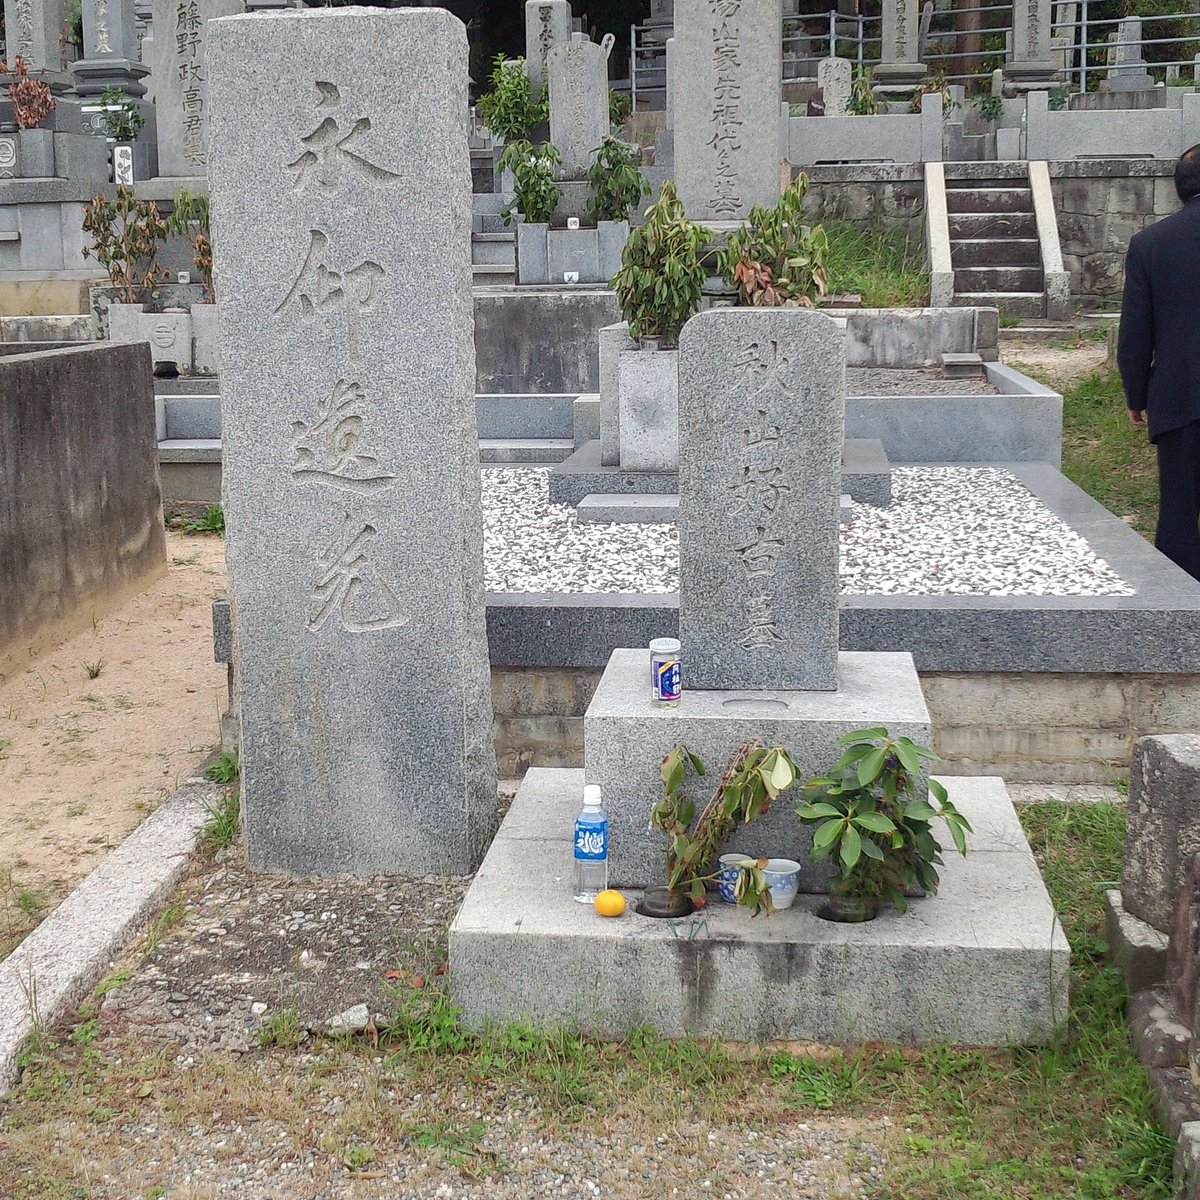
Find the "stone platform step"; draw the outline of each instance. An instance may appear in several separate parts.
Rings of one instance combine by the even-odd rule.
[[[998,307],[1004,316],[1042,317],[1045,313],[1045,297],[1043,292],[956,292],[953,299],[953,305],[961,307]]]
[[[637,524],[672,523],[678,520],[679,498],[677,494],[599,494],[587,494],[580,501],[576,509],[576,516],[580,523],[618,523]]]
[[[952,241],[951,246],[952,267],[957,268],[1015,266],[1041,267],[1040,244],[1036,238],[974,238],[965,240]]]
[[[499,263],[493,264],[472,264],[473,280],[475,284],[491,286],[511,284],[515,284],[515,266]]]
[[[479,232],[472,234],[472,259],[473,267],[498,264],[506,265],[510,270],[515,268],[515,239],[511,232]]]
[[[1044,275],[1040,265],[1032,266],[981,265],[954,269],[955,286],[956,292],[997,294],[1008,293],[1041,293],[1044,288]]]
[[[960,212],[949,214],[949,235],[952,240],[1008,238],[1037,239],[1036,219],[1033,213],[1007,213],[997,214],[974,212]]]
[[[480,463],[485,464],[501,465],[506,464],[552,464],[561,462],[574,451],[573,439],[513,439],[479,439]]]
[[[647,1024],[667,1036],[694,1035],[753,1041],[804,1039],[825,1042],[947,1043],[1000,1046],[1047,1042],[1067,1015],[1069,949],[1005,787],[999,778],[943,778],[952,799],[974,827],[967,859],[948,852],[940,895],[912,901],[906,917],[889,910],[864,925],[833,925],[814,915],[821,899],[802,895],[791,909],[760,918],[716,901],[696,916],[673,921],[646,919],[633,912],[634,891],[624,916],[608,920],[570,898],[571,839],[585,775],[580,771],[538,768],[529,771],[449,931],[450,991],[469,1027],[516,1022],[545,1028],[572,1024],[599,1037],[618,1037]]]
[[[948,186],[946,190],[947,207],[950,213],[1033,213],[1032,192],[1028,185],[1006,186],[987,184],[989,185],[968,188]]]

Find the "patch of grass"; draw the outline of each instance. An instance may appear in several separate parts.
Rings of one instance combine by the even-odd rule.
[[[1013,364],[1063,393],[1063,473],[1077,485],[1144,536],[1152,538],[1157,519],[1158,497],[1156,452],[1143,431],[1131,427],[1118,371],[1107,367],[1065,387],[1052,374],[1019,364]]]
[[[208,506],[202,516],[183,525],[183,533],[188,534],[215,534],[223,536],[225,529],[225,522],[222,505],[217,504]]]
[[[375,1158],[375,1153],[371,1148],[361,1145],[353,1144],[346,1147],[342,1155],[342,1162],[350,1171],[363,1171]]]
[[[208,815],[197,836],[197,848],[202,857],[209,859],[234,842],[240,827],[240,790],[235,786],[224,790],[216,802],[208,806]]]
[[[206,768],[203,773],[204,779],[214,782],[228,783],[238,778],[239,774],[239,768],[238,753],[234,752],[222,752],[217,759]]]
[[[824,220],[823,225],[829,242],[827,262],[830,291],[836,294],[860,293],[864,307],[893,307],[922,306],[928,303],[930,284],[923,247],[912,243],[899,231],[880,227],[864,230],[842,220]]]
[[[100,982],[94,990],[94,997],[101,999],[126,984],[132,976],[132,969],[126,966],[113,971]]]
[[[46,897],[40,890],[21,883],[15,878],[12,867],[0,869],[0,960],[7,956],[36,925],[40,915],[47,903]]]
[[[276,1010],[267,1017],[258,1033],[257,1043],[260,1048],[276,1047],[281,1048],[292,1048],[304,1041],[308,1032],[301,1026],[296,1008],[285,1007]]]
[[[482,1154],[477,1143],[487,1129],[482,1122],[476,1121],[464,1126],[447,1121],[439,1121],[417,1126],[409,1132],[406,1139],[410,1145],[434,1153],[435,1158],[454,1166],[462,1166],[477,1160]]]
[[[195,565],[198,561],[198,555],[193,554],[189,556],[176,556],[172,557],[172,565],[176,567],[181,567]]]
[[[163,908],[151,926],[147,934],[144,949],[148,954],[156,949],[165,935],[181,924],[186,914],[186,906],[180,898],[176,897]]]
[[[89,680],[93,680],[99,677],[106,665],[105,659],[99,659],[92,662],[84,662],[82,665]]]
[[[1014,314],[1001,311],[999,314],[999,324],[1000,328],[1010,329],[1018,327],[1022,325],[1024,318]]]

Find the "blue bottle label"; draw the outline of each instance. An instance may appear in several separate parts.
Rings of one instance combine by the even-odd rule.
[[[607,857],[608,824],[606,818],[597,823],[577,821],[575,827],[574,856],[577,860],[602,861]]]
[[[654,699],[661,701],[673,701],[681,698],[681,664],[679,660],[659,662],[655,664],[654,683]]]

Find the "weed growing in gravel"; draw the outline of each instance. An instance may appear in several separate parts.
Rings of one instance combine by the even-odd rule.
[[[363,1171],[375,1158],[374,1151],[368,1147],[353,1144],[346,1147],[342,1155],[342,1162],[350,1171]]]
[[[307,1033],[300,1023],[296,1008],[289,1007],[279,1008],[267,1017],[258,1033],[257,1042],[260,1048],[276,1047],[285,1049],[295,1047],[305,1040]]]
[[[209,814],[197,836],[197,847],[203,858],[210,859],[233,842],[240,828],[240,788],[231,787],[224,790],[216,802],[207,806]]]
[[[106,665],[105,659],[99,659],[92,662],[84,662],[82,665],[89,680],[93,680],[99,677]]]
[[[204,769],[203,776],[207,781],[227,783],[239,778],[239,768],[238,753],[234,752],[222,752],[217,759]]]
[[[21,883],[15,878],[13,867],[0,868],[0,961],[13,950],[20,941],[32,930],[47,902],[43,893],[37,889]]]
[[[207,507],[202,517],[188,522],[183,525],[183,533],[188,534],[217,534],[223,536],[225,529],[225,522],[222,505],[216,504]]]
[[[482,1122],[474,1121],[464,1127],[450,1121],[438,1121],[432,1123],[414,1126],[407,1134],[405,1139],[409,1145],[432,1152],[435,1159],[457,1167],[474,1164],[483,1156],[493,1156],[477,1144],[486,1132],[486,1126]]]

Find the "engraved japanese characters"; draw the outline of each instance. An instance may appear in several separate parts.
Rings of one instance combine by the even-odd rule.
[[[224,461],[229,565],[241,694],[243,792],[250,860],[257,867],[321,873],[464,871],[478,861],[496,813],[484,607],[470,279],[470,178],[466,123],[466,38],[461,23],[443,10],[346,10],[231,17],[209,24],[213,220],[221,289]],[[411,79],[409,104],[395,105],[386,80]],[[256,72],[277,82],[265,93],[253,82]]]
[[[832,690],[836,685],[838,637],[838,500],[844,405],[844,334],[829,317],[808,310],[719,308],[697,315],[686,325],[680,340],[680,624],[690,687],[727,689],[746,688]]]
[[[780,189],[780,121],[781,87],[777,72],[762,70],[762,63],[778,61],[781,53],[781,0],[696,0],[676,10],[672,67],[675,180],[689,217],[696,221],[723,222],[744,219],[754,205],[776,203]]]

